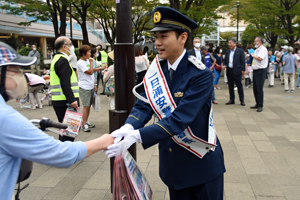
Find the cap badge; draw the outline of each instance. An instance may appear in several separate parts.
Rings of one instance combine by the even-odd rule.
[[[161,18],[161,13],[158,11],[157,10],[154,14],[154,23],[156,23],[160,22]]]

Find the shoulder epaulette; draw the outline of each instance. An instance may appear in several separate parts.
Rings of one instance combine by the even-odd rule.
[[[192,63],[194,66],[200,70],[204,70],[206,67],[203,63],[194,56],[190,55],[188,59],[188,61]]]

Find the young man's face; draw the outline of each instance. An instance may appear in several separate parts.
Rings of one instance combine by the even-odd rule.
[[[182,53],[184,49],[184,45],[187,39],[188,35],[186,32],[182,33],[177,39],[175,31],[160,31],[162,32],[157,31],[159,32],[154,32],[155,41],[155,45],[158,51],[160,59],[168,59],[171,64],[173,64],[181,54]]]

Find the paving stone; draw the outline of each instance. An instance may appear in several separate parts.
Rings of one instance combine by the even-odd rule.
[[[99,190],[93,189],[81,189],[73,199],[74,200],[95,200],[104,199],[105,195],[110,191],[107,190],[103,190],[97,189]]]
[[[225,192],[226,199],[231,200],[255,200],[255,196],[254,195],[250,184],[242,183],[227,183],[224,188]]]
[[[20,196],[19,196],[21,200],[39,200],[43,199],[43,197],[53,188],[49,188],[41,187],[43,188],[37,187],[29,187],[25,189],[20,193]]]
[[[258,174],[260,175],[254,174],[248,174],[248,178],[250,183],[253,190],[254,195],[265,196],[284,196],[282,195],[280,186],[276,184],[276,182],[274,178],[271,174]]]
[[[72,199],[81,189],[85,184],[88,179],[92,176],[99,167],[101,163],[93,162],[81,162],[78,166],[55,186],[45,197],[45,199],[55,199],[60,200]]]
[[[241,159],[241,160],[247,174],[270,174],[270,171],[269,171],[254,145],[249,145],[241,146],[243,145],[238,145],[236,146]]]
[[[253,141],[256,147],[259,152],[278,152],[278,151],[270,141]]]
[[[249,132],[248,130],[248,135],[249,135],[252,141],[269,141],[269,139],[264,132]]]
[[[250,137],[245,135],[245,136],[234,135],[233,137],[232,135],[233,140],[235,144],[235,145],[239,145],[243,146],[248,145],[253,145],[253,143]]]
[[[108,170],[97,170],[82,187],[82,188],[89,189],[107,190],[109,189],[111,185],[110,184],[110,171]]]

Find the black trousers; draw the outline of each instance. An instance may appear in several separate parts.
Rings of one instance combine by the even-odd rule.
[[[266,74],[266,70],[264,69],[260,69],[256,70],[253,70],[253,91],[257,107],[263,107],[263,99],[264,95],[263,88],[265,80]]]
[[[54,107],[53,105],[53,107],[58,119],[58,121],[62,123],[65,115],[65,113],[67,109],[67,107]],[[65,136],[63,136],[59,135],[59,140],[63,142],[66,141],[72,141],[72,142],[76,139],[71,137]]]
[[[170,200],[223,200],[224,182],[224,176],[222,173],[222,175],[211,181],[207,183],[179,190],[175,190],[174,188],[170,187],[169,188]]]
[[[229,89],[230,101],[235,101],[234,84],[235,83],[238,89],[239,98],[241,102],[244,102],[244,97],[242,81],[242,75],[235,75],[232,68],[228,68],[226,69],[227,71],[228,87]]]

